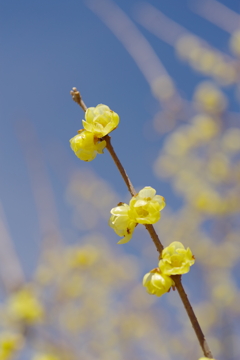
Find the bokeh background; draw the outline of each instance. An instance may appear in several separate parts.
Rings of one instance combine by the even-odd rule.
[[[167,205],[156,228],[164,245],[178,240],[191,247],[197,262],[182,281],[217,360],[238,360],[240,351],[239,345],[240,223],[239,219],[240,203],[240,145],[239,108],[240,4],[235,0],[153,1],[116,0],[22,1],[10,0],[0,2],[0,23],[1,45],[0,70],[1,123],[0,140],[0,242],[1,308],[0,359],[12,358],[42,360],[81,359],[131,359],[192,360],[201,357],[201,351],[177,293],[172,291],[161,298],[148,295],[141,284],[144,274],[158,265],[158,255],[144,227],[138,226],[131,242],[125,245],[117,245],[118,237],[108,226],[109,211],[120,201],[127,202],[131,199],[109,154],[99,155],[90,163],[81,162],[69,148],[69,140],[82,127],[83,111],[72,100],[69,92],[74,85],[79,89],[87,106],[105,103],[120,115],[120,125],[112,134],[112,143],[136,189],[151,186],[166,199]]]

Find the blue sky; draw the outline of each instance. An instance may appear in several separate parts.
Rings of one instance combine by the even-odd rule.
[[[96,160],[90,164],[81,163],[74,155],[69,147],[69,140],[81,126],[82,112],[72,101],[69,92],[73,86],[77,86],[88,106],[95,106],[100,103],[107,104],[120,115],[121,121],[119,128],[112,135],[113,143],[134,184],[138,187],[151,185],[167,198],[171,207],[178,206],[178,200],[172,193],[169,185],[158,180],[153,174],[152,165],[164,139],[146,135],[146,127],[151,134],[150,121],[159,108],[159,104],[152,95],[148,84],[133,60],[122,45],[100,19],[86,6],[87,2],[74,0],[64,1],[24,1],[11,0],[0,3],[0,23],[1,45],[0,70],[0,94],[1,98],[0,117],[1,126],[0,139],[0,198],[5,211],[11,234],[20,255],[24,259],[29,252],[29,263],[25,264],[26,271],[33,269],[40,245],[39,227],[24,150],[30,152],[34,142],[25,135],[30,122],[36,132],[57,204],[62,229],[71,227],[71,213],[64,196],[67,179],[65,166],[71,162],[73,167],[94,169],[97,174],[111,183],[117,192],[125,196],[126,190],[109,156],[98,156]],[[229,34],[191,12],[190,5],[195,3],[183,0],[153,1],[147,1],[191,31],[207,40],[222,51],[228,51]],[[183,96],[190,100],[194,87],[199,80],[204,78],[176,59],[174,49],[160,40],[136,23],[138,28],[148,40],[179,87]],[[135,11],[141,1],[125,0],[116,2],[133,21]],[[221,2],[239,13],[240,5],[236,0]],[[67,160],[61,164],[62,153],[57,149],[64,149]],[[62,178],[55,169],[60,166]]]

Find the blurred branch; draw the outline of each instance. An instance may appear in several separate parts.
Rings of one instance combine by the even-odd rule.
[[[150,44],[127,15],[113,2],[109,0],[85,0],[86,5],[104,22],[123,45],[133,59],[144,76],[146,80],[152,89],[154,82],[157,78],[166,78],[173,85],[174,91],[171,97],[178,101],[183,101],[175,86],[174,81],[170,76]]]
[[[16,253],[9,233],[7,227],[7,223],[5,217],[4,211],[0,202],[0,273],[3,284],[7,292],[11,292],[15,290],[22,285],[25,281],[24,274],[20,263]]]
[[[174,281],[178,292],[183,303],[198,340],[201,347],[204,355],[209,358],[213,358],[209,347],[201,328],[184,289],[181,282],[181,276],[177,275],[173,275],[172,278]],[[132,197],[137,193],[132,184],[126,172],[114,150],[111,144],[109,135],[107,135],[102,139],[106,140],[107,146],[106,146],[116,165]],[[149,233],[156,247],[156,248],[160,255],[164,247],[163,246],[152,224],[149,224],[144,226]]]
[[[229,33],[231,33],[240,28],[240,15],[235,12],[216,0],[201,0],[195,3],[191,7],[194,12],[203,17],[217,26]]]
[[[195,37],[201,44],[207,48],[214,50],[214,52],[218,53],[224,58],[228,61],[234,61],[234,59],[228,55],[222,52],[215,48],[211,45],[205,40],[198,36],[192,33],[184,27],[180,25],[176,22],[168,17],[159,10],[153,6],[147,3],[143,3],[139,5],[136,14],[137,21],[149,31],[163,41],[174,47],[179,39],[184,35],[191,35]]]
[[[59,244],[61,241],[61,234],[59,230],[60,226],[52,187],[48,176],[41,149],[36,133],[31,122],[27,121],[17,123],[17,134],[21,142],[28,167],[32,189],[36,205],[40,228],[44,242],[46,246]]]

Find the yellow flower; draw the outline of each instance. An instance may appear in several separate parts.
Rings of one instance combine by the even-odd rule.
[[[214,360],[216,359],[204,357],[200,357],[202,358],[199,358],[199,360]]]
[[[227,105],[227,100],[224,94],[219,88],[215,86],[215,84],[207,81],[203,81],[205,82],[200,83],[196,89],[194,96],[197,106],[201,109],[209,113],[216,114],[222,113],[225,109]]]
[[[133,215],[137,223],[144,224],[153,224],[157,222],[160,218],[160,212],[165,206],[165,200],[161,195],[156,195],[156,190],[148,186],[140,191],[137,195],[132,198],[129,205]]]
[[[111,210],[112,215],[109,220],[109,225],[119,236],[123,236],[123,240],[122,238],[118,243],[119,244],[123,244],[129,242],[132,237],[132,235],[137,224],[132,215],[129,205],[128,205],[124,203],[120,203],[119,205]]]
[[[94,159],[96,157],[97,153],[103,153],[103,150],[106,146],[106,141],[103,141],[99,142],[99,140],[93,133],[83,130],[81,130],[79,134],[70,139],[70,145],[76,156],[82,160],[86,161],[90,161]]]
[[[209,141],[211,139],[217,134],[219,130],[219,126],[217,122],[214,118],[206,114],[199,114],[195,116],[194,116],[192,120],[193,129],[195,130],[195,135],[197,138],[196,140]],[[196,145],[197,145],[197,141],[196,141]]]
[[[210,215],[216,216],[217,215],[221,215],[227,212],[228,210],[226,201],[223,196],[221,196],[218,192],[213,189],[209,188],[202,188],[194,198],[193,203],[196,207],[200,211]]]
[[[7,307],[10,317],[14,320],[20,321],[24,321],[28,323],[33,323],[37,322],[42,319],[43,315],[43,310],[42,306],[38,300],[32,292],[28,289],[22,289],[11,296],[8,302]]]
[[[118,114],[111,110],[108,106],[101,104],[100,104],[95,107],[96,108],[92,107],[88,108],[85,114],[85,119],[86,121],[83,120],[82,122],[84,129],[94,134],[97,138],[101,138],[103,137],[112,131],[118,126],[119,122],[119,118]]]
[[[160,218],[160,210],[164,209],[165,203],[163,196],[155,195],[157,191],[150,187],[145,187],[135,196],[131,200],[129,204],[120,203],[117,207],[112,209],[111,212],[112,216],[110,217],[109,224],[119,236],[125,236],[117,243],[122,244],[128,242],[132,237],[135,228],[138,223],[145,224],[152,224],[157,222]]]
[[[22,336],[20,334],[10,333],[5,332],[0,334],[0,360],[6,360],[12,357],[13,353],[21,349],[23,345],[24,341]]]
[[[165,274],[161,273],[161,271],[157,268],[152,270],[144,276],[143,281],[143,286],[146,287],[147,292],[152,295],[161,296],[165,293],[169,291],[170,287],[174,285],[174,281],[168,276]]]
[[[67,254],[67,261],[70,268],[74,268],[89,267],[93,265],[97,260],[99,255],[95,247],[88,245],[90,246],[78,247],[72,247]]]
[[[190,266],[194,264],[195,261],[191,251],[188,247],[186,250],[181,242],[174,241],[176,242],[173,242],[167,247],[163,250],[162,254],[162,258],[159,263],[159,267],[162,273],[166,275],[170,275],[183,274],[188,272],[190,268]]]

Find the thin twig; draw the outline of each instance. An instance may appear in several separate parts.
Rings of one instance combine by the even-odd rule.
[[[23,270],[20,261],[16,252],[15,247],[8,230],[7,222],[2,204],[0,203],[0,235],[1,233],[0,240],[0,277],[3,285],[7,293],[14,291],[21,287],[25,282],[25,278]]]
[[[193,310],[186,293],[182,285],[181,280],[181,276],[177,275],[173,275],[172,278],[174,281],[178,292],[183,303],[190,320],[199,342],[205,356],[209,358],[213,358],[209,347],[206,340],[199,323]],[[125,182],[131,195],[134,196],[136,192],[133,186],[113,148],[110,141],[110,137],[108,135],[104,138],[107,143],[106,149],[107,148],[115,163],[119,170],[119,171]],[[163,246],[152,224],[146,224],[145,227],[149,233],[156,247],[157,251],[161,254],[164,247]]]
[[[209,358],[213,358],[212,354],[206,340],[199,323],[190,303],[186,293],[181,282],[181,275],[173,275],[172,278],[174,280],[176,288],[183,303],[189,318],[198,340],[203,352],[205,356]],[[109,135],[107,135],[103,138],[107,144],[106,146],[122,177],[131,195],[134,196],[137,194],[126,172],[114,150],[110,139],[111,139]],[[161,254],[164,247],[163,246],[153,226],[149,224],[144,226],[149,233],[156,247],[157,251]],[[82,103],[81,96],[77,89],[73,88],[75,93],[79,94],[79,98]],[[82,107],[85,112],[87,108],[84,102],[84,109],[77,100],[73,99],[75,101]]]
[[[106,142],[106,147],[112,157],[127,187],[131,195],[134,196],[137,194],[127,174],[120,161],[113,148],[111,143],[111,139],[109,135],[107,135],[103,138]]]
[[[156,247],[156,248],[160,255],[161,257],[161,254],[164,248],[156,232],[154,227],[152,226],[154,225],[149,224],[145,224],[145,227],[149,233]]]
[[[71,95],[73,100],[82,108],[85,113],[87,109],[87,107],[82,99],[82,98],[79,91],[78,91],[76,87],[73,87],[71,91],[70,92]]]
[[[197,318],[194,312],[190,302],[184,289],[181,280],[181,275],[172,275],[171,277],[174,281],[178,292],[184,306],[192,325],[201,347],[205,356],[209,358],[213,358],[213,356],[210,349],[205,337],[203,333]]]

